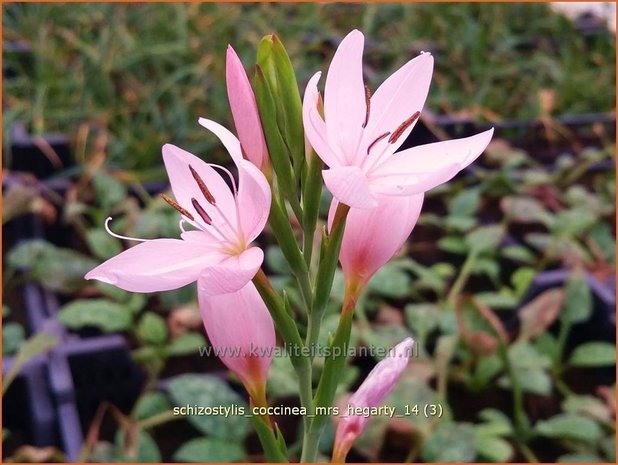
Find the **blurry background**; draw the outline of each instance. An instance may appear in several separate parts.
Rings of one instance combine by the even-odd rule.
[[[218,141],[196,123],[202,115],[232,127],[224,83],[225,48],[232,43],[251,75],[257,44],[264,34],[276,32],[288,50],[302,89],[314,71],[325,70],[341,38],[354,27],[366,34],[365,77],[371,89],[420,51],[430,51],[437,61],[426,111],[406,146],[475,133],[488,126],[496,126],[496,138],[480,162],[429,195],[420,222],[400,257],[379,273],[360,304],[354,331],[354,344],[391,346],[410,333],[418,341],[419,353],[388,403],[394,406],[440,404],[446,413],[439,420],[413,416],[392,423],[376,417],[349,459],[397,461],[614,461],[615,370],[615,36],[601,16],[585,13],[566,17],[544,4],[3,4],[3,378],[13,381],[3,398],[3,456],[24,460],[261,461],[259,446],[245,418],[191,417],[185,420],[170,415],[171,405],[243,403],[243,393],[217,360],[200,357],[196,348],[206,344],[192,286],[159,295],[134,295],[82,279],[85,272],[129,245],[105,234],[102,221],[113,215],[115,232],[138,237],[177,237],[177,214],[157,198],[168,187],[160,156],[161,146],[169,141],[211,160],[226,160]],[[269,393],[273,403],[296,404],[294,374],[286,360],[277,359],[273,367]],[[266,234],[267,268],[274,282],[296,296],[282,258]],[[352,391],[376,362],[370,357],[357,357],[342,388]],[[297,418],[278,418],[292,452],[298,451]],[[335,328],[339,296],[336,288],[324,331]],[[329,455],[332,431],[324,438],[322,452]],[[513,413],[524,410],[530,426]]]

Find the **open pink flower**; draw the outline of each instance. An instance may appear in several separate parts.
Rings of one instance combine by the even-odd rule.
[[[397,197],[381,195],[376,196],[377,206],[372,209],[350,209],[347,218],[339,258],[347,286],[352,285],[358,292],[368,282],[371,277],[395,255],[403,245],[411,233],[418,219],[423,202],[424,194]],[[338,202],[333,199],[329,213],[329,227],[331,227]]]
[[[228,44],[226,59],[226,83],[228,99],[241,148],[242,156],[247,159],[263,171],[268,171],[269,156],[255,97],[243,65],[233,48]],[[214,132],[221,137],[217,129],[221,126],[213,121],[200,117],[199,123],[206,128]]]
[[[427,97],[433,68],[433,57],[426,52],[411,60],[388,78],[371,97],[363,82],[362,61],[364,35],[355,29],[344,38],[333,57],[326,80],[324,99],[324,119],[320,116],[317,106],[318,97],[317,84],[321,73],[317,73],[309,80],[303,103],[303,119],[306,136],[317,153],[330,169],[322,171],[326,186],[338,201],[355,208],[373,208],[378,204],[377,195],[403,196],[425,192],[436,186],[449,180],[481,154],[491,139],[493,129],[471,137],[419,146],[394,153],[414,127]]]
[[[407,366],[414,342],[411,338],[407,338],[392,349],[386,357],[376,365],[358,389],[349,399],[348,405],[352,407],[375,407],[382,403],[395,386],[401,375]],[[369,418],[358,415],[350,415],[346,413],[338,422],[335,435],[335,441],[333,451],[333,462],[343,462],[353,443],[362,432]]]
[[[175,200],[165,199],[181,213],[181,239],[162,239],[146,240],[110,259],[86,274],[85,279],[97,279],[132,292],[155,292],[178,288],[202,278],[202,292],[206,295],[222,294],[236,291],[244,287],[253,277],[264,259],[262,250],[249,244],[262,232],[268,217],[271,198],[270,188],[263,174],[250,162],[241,158],[239,141],[228,140],[228,145],[233,148],[230,152],[238,169],[238,190],[232,175],[222,167],[206,163],[195,156],[175,146],[168,144],[163,147],[163,158]],[[215,168],[225,171],[229,176],[233,185],[232,190]],[[183,222],[191,224],[196,230],[185,231],[182,226]]]
[[[269,368],[271,364],[276,341],[273,321],[267,308],[254,285],[250,282],[241,289],[236,292],[213,296],[209,294],[207,278],[202,276],[198,281],[198,299],[203,322],[211,344],[224,364],[238,376],[255,402],[265,404],[265,387]]]

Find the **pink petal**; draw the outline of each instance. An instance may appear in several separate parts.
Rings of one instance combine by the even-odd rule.
[[[271,200],[271,191],[270,186],[264,175],[257,167],[247,160],[241,160],[237,162],[239,177],[238,208],[239,218],[242,232],[246,243],[252,242],[263,230],[268,219],[270,210]]]
[[[387,356],[374,367],[365,380],[349,400],[349,404],[364,407],[372,407],[380,405],[388,394],[392,391],[408,363],[409,358],[412,353],[412,349],[414,342],[412,338],[407,338],[392,349]]]
[[[448,181],[482,154],[489,143],[493,134],[493,129],[484,132],[471,137],[440,142],[414,147],[395,154],[370,172],[371,185],[374,192],[390,195],[408,195],[427,191],[438,185]]]
[[[322,171],[326,186],[336,199],[342,203],[351,207],[365,209],[374,208],[377,204],[375,197],[370,189],[368,181],[364,173],[357,166],[348,166],[344,167],[334,168]]]
[[[243,158],[240,142],[237,137],[226,128],[215,121],[204,118],[199,118],[198,123],[203,127],[209,130],[216,135],[229,153],[234,161],[242,160]]]
[[[423,201],[423,194],[412,196],[393,197],[377,196],[377,207],[369,210],[351,209],[347,217],[345,230],[339,258],[346,280],[357,280],[363,285],[399,251],[411,233],[418,219]],[[333,201],[329,214],[329,228],[332,223],[338,202]]]
[[[236,227],[236,205],[234,197],[230,188],[221,176],[213,168],[197,157],[171,144],[165,144],[163,148],[163,158],[175,199],[179,205],[190,212],[203,229],[210,229],[193,206],[191,201],[193,197],[205,209],[215,225],[229,237],[233,237]],[[190,165],[200,176],[215,199],[218,209],[211,205],[205,198],[197,183],[192,176],[189,167]]]
[[[159,292],[179,288],[197,280],[204,267],[219,262],[222,258],[215,243],[209,245],[205,240],[199,241],[188,241],[173,239],[158,239],[139,244],[106,261],[86,274],[85,279],[94,279],[111,284],[125,290],[135,292]]]
[[[356,149],[362,132],[362,126],[366,116],[366,107],[362,65],[362,58],[364,42],[364,36],[359,30],[353,30],[342,41],[336,51],[329,68],[325,84],[324,107],[324,112],[329,141],[334,145],[338,146],[350,164],[354,163],[357,155]]]
[[[276,341],[273,321],[266,307],[254,285],[250,282],[236,292],[214,296],[210,296],[202,291],[202,282],[204,278],[200,278],[198,285],[198,294],[200,309],[204,325],[212,347],[216,349],[222,362],[232,371],[237,374],[243,383],[250,389],[266,381],[268,370],[271,364]]]
[[[239,255],[230,257],[221,262],[204,267],[200,277],[199,284],[200,290],[205,296],[209,296],[236,292],[245,286],[253,278],[263,262],[264,255],[262,250],[256,247],[251,247],[243,252]]]
[[[269,157],[255,97],[245,70],[239,58],[233,48],[228,45],[226,59],[226,74],[227,94],[237,133],[248,159],[254,164],[261,169],[264,162]]]
[[[393,389],[407,365],[414,342],[411,338],[407,338],[391,350],[388,356],[376,365],[356,392],[350,398],[347,404],[357,407],[374,407],[379,405]],[[362,432],[370,418],[357,415],[342,416],[337,425],[333,454],[338,460],[343,460],[354,442]]]
[[[388,131],[392,133],[405,121],[417,111],[421,111],[427,98],[433,70],[433,57],[428,53],[423,53],[407,63],[385,80],[375,92],[371,99],[369,120],[363,136],[363,148],[367,147],[379,136]],[[403,143],[412,130],[416,121],[388,148],[392,153]],[[388,143],[388,137],[379,142],[372,148],[372,152],[380,153]]]
[[[318,106],[319,94],[317,88],[317,83],[321,75],[318,71],[310,80],[306,88],[303,101],[303,122],[306,137],[320,158],[331,168],[339,166],[343,164],[342,158],[337,153],[339,148],[330,146],[328,138],[325,124],[318,111],[317,104]]]

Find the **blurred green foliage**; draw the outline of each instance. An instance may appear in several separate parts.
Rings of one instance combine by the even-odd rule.
[[[428,105],[433,111],[468,114],[478,119],[536,118],[548,111],[554,114],[612,111],[615,99],[615,39],[608,33],[584,38],[568,20],[552,12],[546,4],[207,4],[15,4],[3,5],[3,42],[29,46],[33,52],[29,60],[19,53],[3,51],[4,65],[18,72],[17,77],[4,83],[3,133],[5,144],[9,141],[8,129],[14,121],[24,121],[34,134],[66,130],[74,139],[77,160],[83,162],[92,155],[94,145],[103,143],[110,166],[130,170],[155,170],[151,175],[160,178],[160,146],[172,141],[202,155],[212,150],[210,158],[223,155],[216,140],[196,124],[197,116],[206,116],[232,126],[224,85],[224,54],[227,43],[233,44],[248,69],[255,61],[257,44],[263,35],[275,31],[285,43],[297,72],[301,90],[311,74],[326,67],[340,38],[355,27],[366,33],[365,72],[369,86],[374,90],[385,77],[423,49],[436,55],[436,68]]]

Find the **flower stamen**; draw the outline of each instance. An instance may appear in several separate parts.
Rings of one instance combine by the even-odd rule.
[[[420,116],[420,112],[416,111],[413,115],[406,120],[393,132],[388,141],[391,144],[395,143],[401,136],[405,130],[409,128]]]
[[[167,203],[175,209],[182,215],[189,219],[189,220],[194,221],[194,218],[192,214],[188,211],[182,207],[175,201],[166,195],[164,194],[160,194],[161,198]]]
[[[207,187],[205,183],[193,167],[190,164],[189,167],[190,171],[193,177],[205,198],[211,205],[216,205],[216,200]]]
[[[373,147],[380,141],[386,137],[390,134],[390,131],[379,136],[370,144],[369,145],[367,149],[367,154],[368,156],[370,152]]]
[[[364,123],[361,125],[364,129],[367,125],[369,120],[370,112],[370,108],[371,92],[368,86],[366,84],[365,87],[365,93],[366,109],[366,113]]]
[[[143,242],[151,241],[154,239],[148,239],[136,238],[120,235],[116,233],[115,233],[109,228],[108,224],[112,219],[112,217],[107,217],[106,221],[105,219],[104,227],[107,233],[113,237],[120,239]]]
[[[191,198],[191,202],[194,208],[207,225],[212,225],[212,220],[211,218],[205,210],[199,203],[195,198]]]

